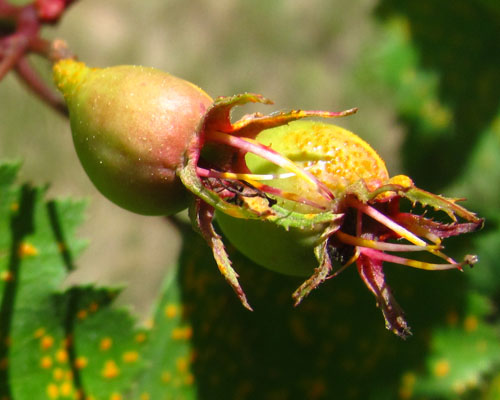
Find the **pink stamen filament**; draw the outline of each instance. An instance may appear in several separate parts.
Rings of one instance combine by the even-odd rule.
[[[255,174],[224,172],[205,169],[197,166],[197,174],[202,177],[208,177],[232,180],[242,180],[250,184],[263,192],[277,196],[285,199],[303,204],[323,211],[325,207],[318,204],[305,198],[303,198],[294,193],[283,191],[280,189],[260,183],[259,180],[267,180],[288,178],[297,174],[293,173],[286,173],[273,175],[269,174],[263,175]]]
[[[410,242],[418,246],[427,246],[428,244],[417,236],[392,220],[374,208],[355,199],[350,199],[349,204],[382,224],[390,229],[401,237],[405,238]]]
[[[256,188],[262,191],[285,199],[303,204],[321,210],[325,210],[325,207],[291,192],[284,191],[275,187],[260,183],[261,182],[251,180],[251,179],[244,180]]]
[[[418,246],[427,247],[427,251],[447,261],[451,264],[458,264],[453,259],[447,256],[405,228],[395,222],[374,208],[355,199],[351,198],[348,201],[350,205],[379,222],[397,234],[401,237]]]
[[[256,155],[299,176],[314,185],[320,194],[328,200],[332,200],[334,196],[326,186],[310,173],[304,170],[298,166],[292,161],[270,148],[265,146],[253,139],[235,136],[221,132],[215,131],[207,134],[207,139],[218,143],[225,144]]]
[[[197,175],[204,177],[208,177],[224,179],[241,180],[245,180],[264,181],[269,180],[290,178],[297,175],[293,172],[278,174],[259,174],[243,173],[223,172],[214,170],[210,170],[199,167],[197,167]]]
[[[428,270],[438,270],[461,269],[463,265],[459,263],[441,264],[435,264],[414,260],[401,257],[389,254],[387,254],[377,250],[364,247],[359,247],[360,253],[368,257],[382,261],[408,266],[419,269]]]
[[[436,246],[428,245],[424,246],[410,245],[382,242],[366,239],[346,234],[344,232],[338,231],[334,235],[342,242],[350,245],[374,249],[382,251],[404,252],[436,250],[440,247]]]

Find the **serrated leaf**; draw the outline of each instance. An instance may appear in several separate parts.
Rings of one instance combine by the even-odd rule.
[[[65,381],[55,385],[51,371],[57,366],[64,369],[69,369],[66,351],[64,331],[52,303],[52,295],[61,283],[66,273],[66,267],[61,250],[66,251],[80,247],[78,241],[73,240],[71,245],[58,241],[54,233],[47,205],[42,199],[44,191],[27,185],[20,187],[2,185],[0,188],[2,201],[0,205],[0,231],[3,238],[0,249],[0,274],[2,282],[0,289],[1,306],[0,311],[0,357],[2,364],[0,371],[0,397],[19,399],[31,399],[34,393],[42,393],[50,398],[50,394],[61,390],[65,393],[74,393],[74,385]],[[81,204],[67,203],[66,212],[80,212]],[[71,234],[75,227],[62,221],[61,228]],[[9,183],[12,183],[12,173],[9,177]]]
[[[20,400],[27,399],[44,399],[73,398],[84,396],[96,399],[120,399],[130,389],[142,363],[139,353],[141,344],[135,338],[140,331],[134,328],[135,323],[127,312],[107,307],[117,294],[116,290],[87,287],[74,287],[60,294],[59,289],[65,276],[74,266],[74,258],[83,247],[83,242],[74,237],[75,230],[81,222],[84,203],[70,200],[44,201],[44,190],[25,185],[20,187],[13,184],[18,167],[13,164],[1,164],[0,169],[0,378],[0,398]]]
[[[495,370],[500,360],[500,345],[497,328],[485,322],[484,317],[490,314],[492,308],[487,298],[471,291],[468,297],[469,303],[466,308],[466,312],[462,318],[450,322],[449,326],[437,328],[433,333],[431,341],[431,351],[427,359],[427,373],[415,375],[414,392],[417,398],[428,396],[433,397],[454,398],[458,395],[462,395],[471,389],[477,389],[483,382],[488,374]]]
[[[74,369],[77,374],[83,392],[87,398],[100,399],[123,399],[133,387],[136,376],[143,367],[145,361],[142,354],[143,347],[146,340],[144,331],[135,328],[135,323],[128,311],[115,309],[109,306],[120,291],[115,289],[94,287],[72,287],[56,299],[57,308],[66,316],[66,329],[72,339]]]
[[[188,400],[197,398],[196,386],[192,369],[192,364],[194,356],[192,338],[193,329],[189,321],[186,317],[187,309],[184,305],[175,267],[167,276],[161,292],[162,294],[155,308],[153,318],[150,322],[151,328],[148,334],[148,338],[143,351],[143,356],[147,361],[147,367],[143,373],[139,375],[137,385],[132,394],[131,398],[138,399],[142,396],[149,399],[160,399],[164,398],[180,400]]]

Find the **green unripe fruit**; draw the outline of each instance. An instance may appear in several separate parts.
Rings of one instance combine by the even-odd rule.
[[[386,182],[389,176],[384,162],[370,145],[355,134],[341,127],[331,124],[307,120],[301,120],[260,132],[256,139],[261,143],[292,160],[295,164],[308,171],[329,188],[334,197],[334,201],[326,199],[309,182],[298,176],[282,179],[277,179],[265,182],[269,185],[290,192],[296,193],[303,197],[329,208],[337,212],[346,190],[349,186],[362,179],[371,191]],[[246,159],[247,166],[253,173],[262,174],[280,174],[288,171],[252,154],[247,154]],[[306,212],[311,209],[295,202],[283,201],[284,206],[292,210]]]
[[[54,80],[65,98],[69,110],[71,127],[75,148],[85,171],[99,191],[114,203],[133,212],[146,215],[169,215],[186,208],[190,195],[176,175],[176,170],[183,165],[185,152],[212,100],[206,93],[191,83],[155,69],[138,66],[118,66],[101,69],[87,67],[82,63],[71,60],[61,60],[54,67]]]
[[[347,188],[362,178],[371,191],[386,182],[388,175],[384,162],[370,146],[355,134],[335,125],[312,121],[298,121],[260,132],[255,139],[292,160],[296,164],[312,173],[316,178],[327,186],[335,198],[329,201],[322,197],[309,182],[297,176],[272,180],[265,183],[282,190],[295,193],[304,198],[323,205],[337,214],[343,211],[343,200]],[[241,252],[258,264],[272,270],[289,275],[302,276],[310,276],[318,264],[313,250],[325,228],[320,226],[313,230],[294,228],[287,230],[273,223],[263,221],[234,218],[219,212],[217,218],[218,224],[231,243]],[[258,174],[280,174],[288,171],[254,154],[247,154],[245,159],[250,172]],[[281,205],[293,211],[314,212],[314,208],[288,200],[278,199]]]
[[[295,228],[285,229],[270,222],[257,220],[250,220],[235,218],[221,212],[216,212],[216,218],[219,226],[224,234],[235,247],[243,254],[256,263],[271,270],[287,275],[303,277],[309,277],[318,263],[314,255],[313,248],[321,234],[321,230],[302,230]]]

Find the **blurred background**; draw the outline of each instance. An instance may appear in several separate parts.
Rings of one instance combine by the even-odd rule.
[[[391,175],[403,173],[412,176],[418,186],[450,196],[468,197],[467,206],[487,217],[486,229],[474,238],[473,246],[482,261],[469,276],[478,289],[496,298],[500,279],[495,260],[500,237],[498,228],[500,189],[500,47],[500,5],[495,0],[423,1],[362,0],[351,2],[336,0],[204,0],[180,1],[87,0],[74,3],[57,27],[46,29],[45,37],[64,39],[81,60],[92,66],[101,67],[118,64],[140,64],[156,67],[196,83],[214,97],[250,91],[262,94],[274,100],[275,105],[258,107],[261,112],[292,108],[338,110],[359,106],[359,113],[335,122],[355,132],[369,142],[387,162]],[[143,315],[148,311],[168,264],[177,258],[181,241],[165,219],[138,216],[117,208],[94,190],[79,164],[72,146],[68,122],[34,98],[11,74],[0,85],[0,158],[25,160],[21,179],[38,184],[49,183],[48,196],[89,198],[88,217],[80,235],[89,239],[89,245],[69,281],[123,282],[127,287],[119,300]],[[50,65],[33,58],[39,69],[50,81]],[[240,111],[253,112],[252,106]]]

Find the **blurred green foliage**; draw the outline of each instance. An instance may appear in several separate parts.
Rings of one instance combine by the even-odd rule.
[[[216,96],[254,90],[276,100],[279,107],[334,109],[360,106],[360,113],[339,123],[366,138],[388,161],[392,173],[407,172],[421,188],[469,199],[466,205],[488,219],[484,231],[450,242],[449,252],[458,258],[467,253],[479,253],[480,263],[467,273],[416,271],[397,266],[387,266],[388,279],[408,317],[415,336],[404,342],[387,332],[373,299],[352,268],[325,284],[294,310],[290,296],[300,281],[260,269],[233,251],[234,264],[255,310],[252,314],[243,309],[218,273],[204,242],[181,224],[183,250],[174,270],[167,274],[148,328],[137,328],[126,312],[108,306],[117,291],[84,286],[61,290],[61,283],[83,245],[73,235],[82,217],[82,204],[71,201],[44,202],[42,190],[13,184],[16,166],[9,164],[0,169],[0,274],[19,273],[23,279],[0,282],[0,394],[16,399],[49,398],[55,384],[61,399],[65,381],[71,382],[71,394],[80,388],[96,399],[205,399],[498,399],[500,395],[500,344],[499,325],[500,275],[497,258],[500,241],[500,8],[496,0],[395,1],[391,0],[350,2],[319,0],[301,1],[173,1],[144,4],[130,1],[107,5],[94,3],[74,5],[55,36],[68,37],[79,56],[90,63],[145,63],[161,67],[196,82]],[[69,159],[70,144],[59,145],[54,133],[64,125],[10,81],[0,84],[0,155],[25,157],[28,178],[56,181],[82,175],[75,161]],[[102,41],[80,50],[79,46],[92,26],[92,16],[108,21],[109,31],[95,30]],[[56,358],[69,333],[75,339],[68,354],[70,361]],[[22,259],[16,249],[27,240],[39,252]],[[72,379],[56,380],[55,368],[73,371]],[[68,178],[49,163],[55,159],[56,166],[74,164]],[[60,240],[67,241],[67,252],[58,252]],[[71,33],[68,26],[76,19],[81,26]],[[42,340],[48,335],[54,339],[53,346]],[[107,337],[113,343],[108,354],[106,349]]]

